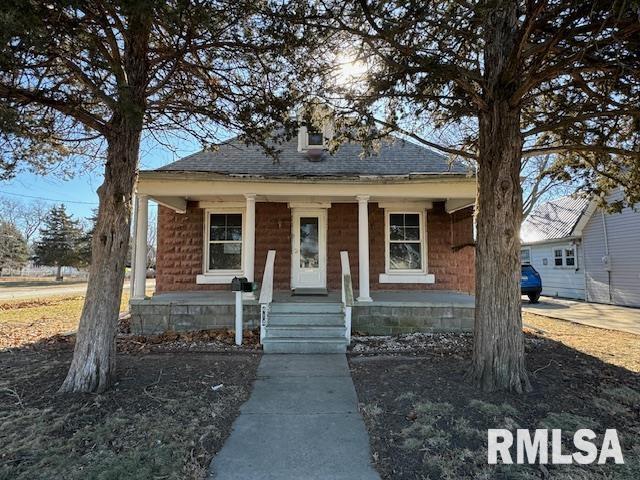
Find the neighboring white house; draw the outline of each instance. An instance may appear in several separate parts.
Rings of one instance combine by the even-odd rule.
[[[598,208],[591,215],[583,230],[583,243],[585,262],[586,299],[592,302],[613,304],[634,307],[640,307],[640,212],[631,208],[625,208],[621,213],[613,214],[607,214]],[[606,198],[609,203],[621,200],[623,194],[619,191]]]
[[[542,295],[578,299],[585,299],[585,281],[581,242],[582,232],[587,220],[591,202],[585,198],[576,198],[567,196],[538,205],[523,222],[521,230],[521,260],[523,264],[531,264],[541,275],[543,287]]]
[[[605,213],[594,201],[566,196],[540,205],[524,220],[521,231],[521,262],[533,265],[540,273],[543,285],[543,295],[586,300],[597,303],[607,303],[625,306],[640,307],[640,212],[628,207],[620,213]],[[618,191],[607,197],[608,204],[622,199],[622,192]]]

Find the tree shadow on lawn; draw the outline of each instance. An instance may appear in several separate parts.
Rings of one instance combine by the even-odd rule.
[[[214,453],[219,450],[229,433],[240,406],[248,398],[259,359],[259,353],[236,354],[180,352],[176,353],[118,354],[118,378],[113,388],[102,394],[60,395],[56,393],[66,374],[72,353],[70,344],[55,343],[56,349],[44,341],[39,345],[0,352],[0,479],[141,479],[161,478],[168,479],[202,478]],[[215,390],[211,387],[221,384],[222,388]]]
[[[428,356],[350,356],[350,364],[361,407],[370,434],[373,457],[383,478],[396,479],[634,479],[640,478],[640,374],[611,365],[552,340],[526,335],[527,364],[535,391],[528,394],[484,393],[465,382],[463,377],[469,363],[470,353],[468,348],[450,355]],[[487,432],[488,428],[507,428],[515,435],[515,429],[558,428],[563,430],[564,453],[574,452],[572,437],[577,428],[591,428],[599,435],[596,444],[600,447],[604,429],[617,428],[626,465],[614,465],[611,458],[606,465],[505,465],[491,466],[487,464]],[[515,447],[511,451],[515,462]]]

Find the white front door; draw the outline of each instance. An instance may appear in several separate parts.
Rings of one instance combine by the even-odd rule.
[[[326,209],[292,209],[292,263],[291,288],[326,288],[326,235],[327,213]]]

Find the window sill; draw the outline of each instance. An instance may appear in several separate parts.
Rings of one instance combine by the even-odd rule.
[[[420,284],[431,284],[435,283],[435,277],[433,274],[413,273],[387,273],[379,275],[379,283],[383,284],[388,283]]]
[[[197,275],[196,280],[196,284],[230,284],[234,277],[239,277],[243,276],[243,272],[239,272],[235,274],[216,274],[210,273]]]

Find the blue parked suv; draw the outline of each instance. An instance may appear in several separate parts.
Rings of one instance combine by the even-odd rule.
[[[541,278],[539,274],[532,265],[521,265],[521,295],[527,295],[531,303],[537,303],[541,294],[542,286]]]

